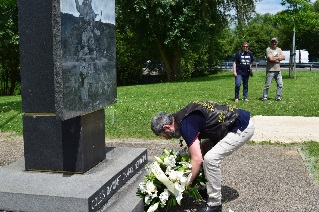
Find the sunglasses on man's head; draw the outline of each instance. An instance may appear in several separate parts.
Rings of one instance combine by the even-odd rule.
[[[247,46],[243,46],[241,47],[248,48],[248,46]]]

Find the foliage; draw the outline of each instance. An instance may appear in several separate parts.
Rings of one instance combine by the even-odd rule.
[[[19,54],[19,47],[18,24],[18,11],[17,5],[11,6],[13,1],[7,1],[0,4],[0,63],[0,95],[13,95],[15,92],[15,88],[17,84],[20,84]],[[4,5],[5,2],[8,5]]]
[[[287,7],[287,9],[275,15],[274,18],[280,31],[279,39],[282,35],[282,41],[281,46],[286,49],[292,49],[292,42],[293,32],[295,29],[296,35],[296,45],[297,49],[307,49],[309,52],[311,58],[318,54],[319,42],[318,38],[319,28],[319,14],[314,11],[314,8],[310,1],[311,0],[283,0],[281,4]]]
[[[270,43],[270,39],[273,37],[276,37],[279,33],[277,29],[271,25],[263,24],[255,23],[257,24],[249,24],[246,28],[244,35],[247,39],[246,39],[249,44],[250,44],[249,49],[252,51],[255,58],[264,58],[265,56],[265,51],[267,47],[268,47]],[[241,46],[241,45],[242,44],[238,45]],[[253,35],[255,36],[250,36]]]
[[[187,54],[193,54],[200,55],[201,48],[206,45],[213,46],[221,32],[227,26],[226,11],[228,6],[220,1],[215,2],[202,0],[196,1],[185,1],[181,0],[173,1],[148,0],[144,1],[125,1],[122,0],[118,1],[119,9],[123,14],[123,21],[126,25],[138,38],[139,42],[147,43],[148,49],[145,49],[146,53],[155,47],[156,51],[156,59],[161,58],[167,71],[169,80],[174,80],[182,76],[181,69],[181,61],[184,60],[184,62],[190,58]],[[183,67],[189,67],[187,65]]]
[[[116,64],[117,76],[117,81],[118,85],[134,85],[139,83],[139,79],[142,74],[142,69],[141,65],[144,61],[143,60],[143,56],[142,52],[139,52],[139,48],[135,45],[138,43],[134,41],[134,35],[128,29],[124,32],[120,31],[117,27],[116,34],[116,40],[117,38],[116,48],[117,60]]]
[[[236,27],[234,34],[238,35],[238,38],[234,40],[236,48],[232,49],[234,53],[240,46],[242,42],[246,41],[250,43],[250,49],[256,58],[264,57],[265,50],[269,45],[269,41],[271,37],[279,37],[279,46],[284,50],[292,49],[292,42],[294,26],[296,30],[296,45],[297,49],[307,49],[309,52],[309,57],[312,58],[318,57],[319,39],[317,35],[319,32],[319,18],[315,8],[316,2],[313,6],[309,0],[290,0],[286,1],[282,1],[282,4],[288,8],[274,15],[270,14],[265,14],[263,15],[257,14],[251,19],[249,19],[247,25],[245,25],[243,30],[241,33]]]
[[[0,3],[0,7],[5,6],[12,6],[17,5],[17,0],[1,0]]]
[[[237,23],[237,29],[239,33],[243,33],[244,31],[244,29],[248,22],[252,17],[252,16],[255,11],[255,0],[244,0],[242,1],[229,1],[230,5],[231,4],[235,11],[234,20],[235,18],[235,23]]]
[[[183,149],[177,152],[173,150],[167,150],[165,149],[160,157],[154,157],[154,161],[146,166],[148,173],[145,177],[144,181],[140,183],[136,193],[139,197],[143,198],[145,204],[148,209],[147,212],[156,211],[159,206],[168,210],[177,204],[181,205],[181,203],[184,193],[195,200],[201,200],[202,198],[198,190],[204,188],[206,182],[202,166],[200,172],[192,185],[188,185],[192,175],[191,172],[190,156],[187,149]]]
[[[270,45],[270,39],[273,37],[279,37],[279,40],[281,40],[282,34],[279,29],[274,19],[274,15],[266,13],[262,15],[261,14],[257,14],[248,21],[245,25],[241,31],[237,26],[228,37],[230,39],[224,39],[226,42],[225,46],[230,45],[232,50],[232,58],[235,52],[241,49],[242,42],[248,42],[250,45],[249,50],[252,51],[255,58],[265,58],[265,52],[266,48]]]
[[[313,4],[313,8],[314,12],[319,13],[319,0],[316,0]]]

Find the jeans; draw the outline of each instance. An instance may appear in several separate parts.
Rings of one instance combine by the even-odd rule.
[[[239,93],[241,84],[241,80],[243,83],[243,97],[244,99],[248,99],[248,83],[249,75],[246,76],[242,75],[237,75],[235,78],[235,99],[239,99]]]
[[[222,196],[221,195],[221,171],[220,166],[221,162],[225,157],[230,155],[236,150],[243,145],[253,136],[255,128],[251,119],[249,124],[245,130],[243,131],[238,130],[237,133],[230,132],[212,148],[205,154],[203,164],[205,176],[208,182],[206,184],[208,199],[207,204],[210,206],[214,206],[221,205]]]
[[[274,78],[277,84],[276,97],[276,99],[281,97],[282,93],[283,84],[281,72],[279,71],[274,71],[270,72],[267,72],[266,77],[265,85],[263,93],[263,98],[267,98],[268,96],[268,91],[271,84],[273,78]]]

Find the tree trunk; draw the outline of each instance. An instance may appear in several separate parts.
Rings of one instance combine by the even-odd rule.
[[[165,67],[167,74],[168,81],[175,81],[175,80],[180,78],[180,70],[181,54],[179,50],[171,51],[173,52],[173,56],[171,56],[167,55],[165,50],[162,44],[159,39],[156,39],[156,44],[159,51]]]

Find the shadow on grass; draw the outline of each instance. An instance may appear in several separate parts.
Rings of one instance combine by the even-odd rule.
[[[21,106],[22,102],[20,101],[7,101],[9,102],[1,103],[0,104],[0,113],[8,113],[13,110],[14,114],[8,117],[2,118],[2,122],[4,122],[0,125],[0,129],[2,129],[5,125],[9,123],[13,120],[17,118],[21,113],[22,109]]]
[[[21,113],[22,109],[22,102],[21,100],[19,101],[7,101],[9,102],[0,103],[0,111],[1,113],[5,113],[14,110],[12,111],[17,111],[15,112]]]
[[[20,112],[16,112],[15,114],[11,116],[6,119],[5,120],[0,126],[0,129],[2,129],[2,128],[13,120],[17,118],[20,114]]]
[[[225,79],[234,78],[233,73],[232,75],[232,71],[229,75],[212,75],[204,77],[192,78],[187,79],[179,81],[180,82],[196,82],[211,81],[215,81]]]

